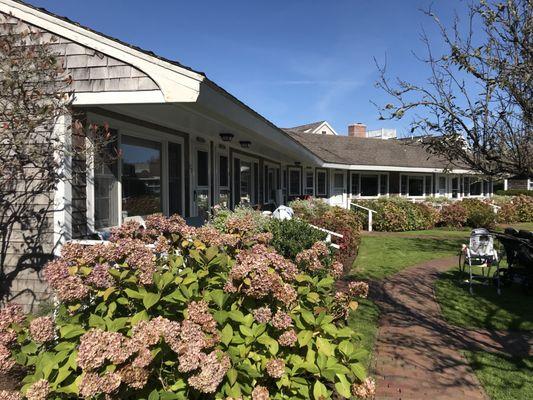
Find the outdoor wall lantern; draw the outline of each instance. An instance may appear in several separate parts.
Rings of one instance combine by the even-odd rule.
[[[241,141],[239,142],[242,148],[250,148],[251,144],[251,142],[249,141]]]
[[[234,136],[232,133],[222,132],[224,133],[220,133],[219,135],[222,140],[222,141],[227,142],[231,142]]]

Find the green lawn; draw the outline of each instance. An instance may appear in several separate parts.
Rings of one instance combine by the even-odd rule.
[[[367,299],[361,299],[359,302],[359,306],[357,310],[350,315],[349,321],[349,325],[356,333],[362,335],[359,343],[360,347],[366,350],[367,354],[360,360],[367,369],[369,369],[372,359],[372,352],[373,350],[378,328],[379,310],[377,306],[371,301]]]
[[[447,321],[454,325],[470,328],[483,328],[501,330],[533,330],[533,297],[524,293],[520,287],[502,287],[502,294],[498,296],[494,287],[481,285],[474,285],[474,296],[470,295],[468,285],[462,283],[461,275],[456,269],[442,274],[435,286],[436,296],[442,310],[443,315]]]
[[[515,358],[510,358],[502,355],[484,352],[464,352],[470,364],[491,400],[518,400],[533,399],[533,357]]]
[[[456,231],[449,231],[431,230],[438,231],[441,237],[437,238],[431,237],[418,238],[407,235],[367,235],[363,236],[358,256],[352,270],[352,277],[362,279],[381,279],[394,274],[412,265],[426,261],[454,255],[460,250],[461,244],[465,242],[464,237],[453,236]],[[445,232],[455,232],[450,235]]]

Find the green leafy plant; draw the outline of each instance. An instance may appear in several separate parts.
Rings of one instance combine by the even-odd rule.
[[[532,190],[520,189],[510,189],[508,190],[498,190],[494,193],[499,196],[518,196],[522,195],[526,196],[533,197],[533,192]]]
[[[367,297],[368,285],[363,282],[352,282],[344,291],[335,291],[334,272],[338,276],[338,268],[331,269],[325,262],[330,252],[322,241],[297,254],[295,263],[283,257],[267,244],[269,237],[250,230],[250,216],[227,220],[224,233],[209,225],[196,229],[188,226],[177,216],[167,219],[156,215],[146,220],[146,230],[135,223],[128,223],[113,232],[110,244],[88,247],[72,244],[63,247],[62,257],[46,265],[45,276],[60,302],[53,316],[29,320],[13,304],[0,311],[0,372],[7,372],[18,363],[26,372],[21,391],[29,400],[45,398],[72,398],[171,399],[239,398],[304,399],[349,398],[355,394],[373,394],[374,387],[360,361],[367,355],[357,347],[358,333],[347,327],[346,317],[358,307],[357,298]]]
[[[468,215],[467,211],[463,205],[459,202],[455,202],[445,206],[441,209],[440,214],[440,225],[445,226],[457,228],[463,227],[466,223]]]
[[[476,199],[471,199],[467,198],[462,200],[461,203],[467,212],[466,225],[475,228],[481,227],[490,228],[494,226],[496,221],[496,215],[491,206],[488,202],[482,200]]]
[[[288,220],[282,220],[272,219],[268,226],[268,231],[273,234],[271,244],[279,254],[294,261],[297,255],[302,251],[310,248],[316,241],[322,241],[326,239],[326,233],[311,227],[308,223],[301,220],[294,219]]]

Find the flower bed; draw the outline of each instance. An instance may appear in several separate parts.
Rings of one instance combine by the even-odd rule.
[[[368,284],[353,281],[344,291],[335,292],[334,281],[342,272],[337,263],[327,261],[330,254],[324,242],[318,242],[297,254],[294,262],[278,254],[269,244],[272,237],[261,228],[252,214],[228,215],[218,229],[209,225],[197,229],[187,226],[180,217],[165,218],[158,216],[148,218],[145,230],[135,223],[127,223],[113,233],[110,244],[85,247],[71,243],[63,248],[63,257],[46,265],[44,275],[60,302],[54,315],[37,318],[25,317],[17,305],[9,305],[0,311],[0,373],[6,373],[20,365],[26,372],[20,392],[0,391],[0,398],[39,400],[47,398],[194,399],[223,398],[279,399],[284,398],[348,398],[353,395],[373,396],[374,388],[359,360],[365,356],[357,348],[358,334],[347,327],[346,320],[349,313],[357,308],[357,298],[367,297]]]

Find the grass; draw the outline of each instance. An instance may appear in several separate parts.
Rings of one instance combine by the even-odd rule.
[[[497,354],[478,351],[479,352],[464,352],[470,364],[491,400],[502,400],[533,399],[533,357],[515,358],[511,358]]]
[[[443,234],[440,238],[429,237],[419,238],[406,235],[367,235],[363,236],[358,256],[356,259],[352,272],[353,277],[360,279],[367,279],[378,280],[394,274],[412,265],[427,261],[457,254],[464,240],[461,238]]]
[[[462,283],[460,271],[454,270],[442,274],[435,284],[436,297],[441,307],[444,318],[453,325],[469,328],[482,328],[500,330],[520,330],[533,331],[533,325],[533,297],[524,293],[520,287],[503,287],[500,297],[493,286],[475,285],[473,297],[469,292],[468,285]]]
[[[533,231],[533,222],[530,222],[526,223],[521,223],[507,224],[503,224],[498,226],[498,230],[502,230],[502,232],[505,227],[512,227],[518,230],[526,230]]]
[[[368,370],[371,364],[374,345],[377,335],[378,326],[379,310],[376,304],[367,299],[361,299],[359,302],[359,306],[357,310],[350,315],[349,321],[349,325],[356,333],[360,335],[360,339],[359,344],[360,348],[365,349],[367,353],[360,361]]]

